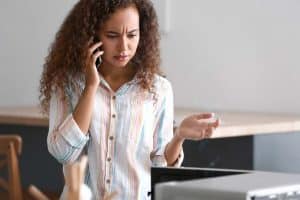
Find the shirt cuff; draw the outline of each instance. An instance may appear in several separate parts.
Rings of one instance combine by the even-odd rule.
[[[166,145],[164,145],[164,147],[160,149],[156,152],[154,153],[155,155],[152,160],[152,166],[155,167],[167,167],[167,162],[165,156],[165,149]],[[182,148],[181,151],[177,159],[172,166],[175,167],[180,167],[182,164],[184,157],[184,153]]]
[[[89,139],[89,136],[84,134],[79,127],[75,121],[72,114],[69,114],[66,119],[61,125],[58,129],[62,136],[72,147],[77,148],[82,148],[86,143]]]

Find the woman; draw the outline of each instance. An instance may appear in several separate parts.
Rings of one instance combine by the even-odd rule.
[[[208,121],[213,117],[211,113],[201,114],[188,117],[180,125],[173,138],[173,94],[170,82],[160,75],[159,64],[160,60],[158,24],[155,11],[150,0],[80,0],[69,13],[57,34],[45,63],[40,86],[40,100],[45,111],[49,111],[49,131],[47,140],[49,152],[60,162],[64,164],[76,161],[82,153],[87,153],[89,162],[84,182],[91,188],[95,199],[103,199],[106,194],[118,190],[118,199],[148,199],[147,195],[150,190],[150,166],[180,166],[183,158],[182,149],[182,144],[185,139],[193,139],[197,140],[209,137],[219,124],[218,120]],[[100,65],[96,66],[97,59],[103,60]]]

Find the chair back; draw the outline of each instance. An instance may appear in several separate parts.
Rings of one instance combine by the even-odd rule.
[[[20,156],[22,149],[22,139],[21,137],[17,135],[13,135],[9,134],[10,135],[0,135],[0,170],[7,169],[7,178],[1,177],[0,178],[0,188],[1,188],[8,192],[9,199],[12,200],[22,200],[22,193],[19,167],[18,156]]]

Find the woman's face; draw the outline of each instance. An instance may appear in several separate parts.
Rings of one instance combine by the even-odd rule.
[[[137,8],[134,6],[130,6],[130,7],[119,9],[113,14],[110,17],[104,24],[100,32],[100,39],[103,44],[101,48],[105,52],[102,56],[103,64],[108,66],[120,68],[121,67],[125,67],[135,54],[139,41],[140,36],[139,29],[139,16]]]

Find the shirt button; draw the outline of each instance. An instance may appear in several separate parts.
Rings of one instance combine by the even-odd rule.
[[[114,118],[117,116],[114,114],[111,116]]]
[[[109,139],[112,140],[115,138],[112,136],[110,136]]]
[[[107,161],[110,162],[111,160],[110,156],[109,158],[108,156]]]
[[[106,182],[108,185],[110,183],[110,179],[107,179]]]
[[[113,96],[112,99],[115,100],[116,98],[116,96]]]

